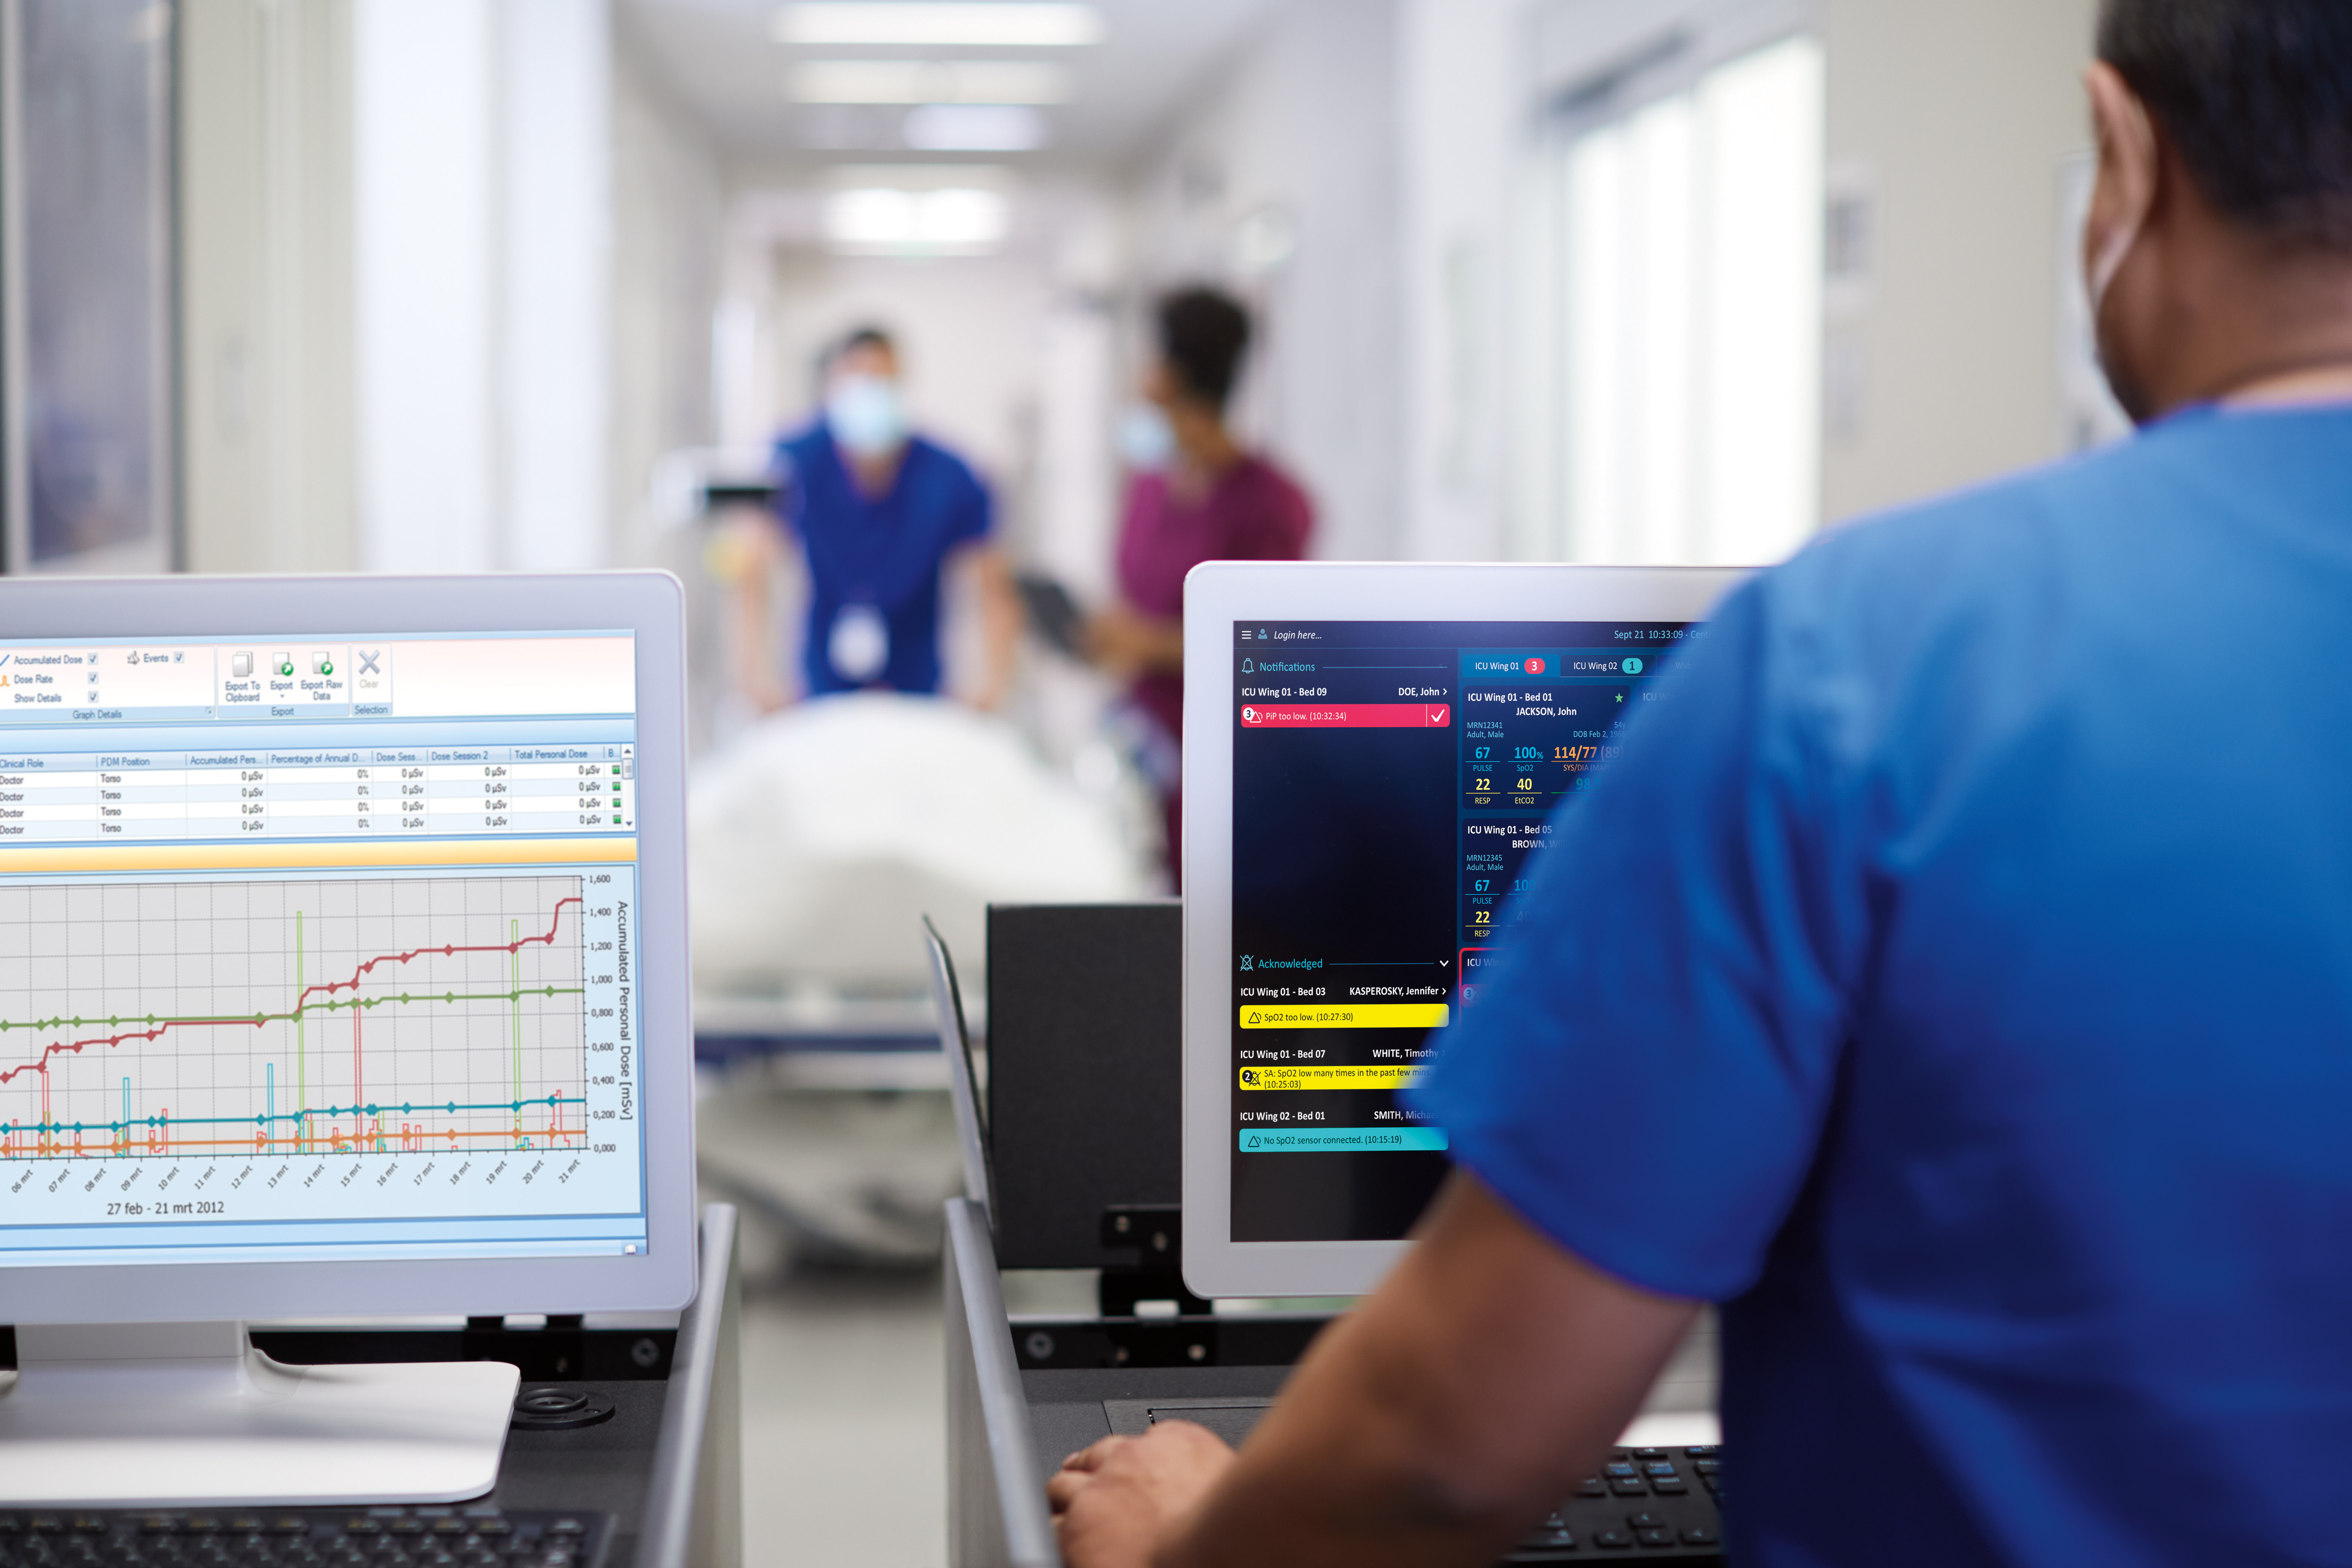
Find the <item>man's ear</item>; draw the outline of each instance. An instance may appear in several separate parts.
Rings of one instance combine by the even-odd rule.
[[[2097,176],[2084,236],[2084,267],[2095,279],[2120,261],[2120,251],[2144,226],[2158,197],[2161,163],[2155,124],[2144,102],[2112,66],[2102,60],[2089,67],[2084,78],[2097,149]]]

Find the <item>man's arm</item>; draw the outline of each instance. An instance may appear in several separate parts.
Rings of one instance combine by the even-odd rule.
[[[762,511],[735,507],[713,530],[705,549],[705,568],[728,589],[727,641],[737,691],[757,713],[771,713],[787,705],[792,698],[779,668],[772,577],[782,550],[775,520]]]
[[[1010,565],[1003,552],[983,539],[958,551],[954,569],[970,575],[975,589],[986,659],[982,683],[971,698],[974,706],[990,711],[1001,707],[1010,691],[1023,616]]]
[[[1381,1288],[1319,1339],[1238,1458],[1197,1427],[1165,1425],[1141,1439],[1109,1438],[1071,1459],[1048,1486],[1070,1568],[1166,1568],[1490,1563],[1592,1468],[1631,1419],[1699,1309],[1697,1303],[1650,1295],[1587,1266],[1523,1221],[1473,1176],[1461,1174],[1441,1194],[1417,1244]]]

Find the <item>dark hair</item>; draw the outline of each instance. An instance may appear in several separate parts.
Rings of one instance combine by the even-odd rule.
[[[2200,191],[2226,217],[2292,240],[2352,249],[2352,5],[2344,0],[2103,0],[2096,50],[2140,96],[2178,150]]]
[[[1251,333],[1250,319],[1244,308],[1227,295],[1207,288],[1192,287],[1164,296],[1158,307],[1159,344],[1163,358],[1189,394],[1222,410],[1231,395]]]
[[[832,342],[821,353],[817,367],[820,379],[830,374],[833,367],[845,355],[861,349],[878,348],[895,355],[898,352],[896,342],[887,331],[876,325],[866,324],[856,328]]]

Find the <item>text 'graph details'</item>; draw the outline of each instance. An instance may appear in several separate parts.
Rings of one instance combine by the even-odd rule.
[[[641,1207],[633,993],[634,876],[628,867],[592,867],[538,875],[289,877],[47,882],[0,886],[0,1209],[10,1227],[384,1223],[635,1213]]]

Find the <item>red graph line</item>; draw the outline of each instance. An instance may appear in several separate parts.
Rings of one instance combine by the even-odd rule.
[[[331,996],[341,990],[356,991],[361,980],[382,964],[403,964],[426,955],[488,952],[516,953],[528,945],[552,945],[559,931],[562,912],[566,905],[585,905],[579,895],[560,899],[551,910],[550,929],[544,935],[525,937],[502,944],[424,946],[402,953],[380,955],[360,964],[351,979],[306,988],[296,999],[294,1013],[301,1013],[314,994]],[[47,1120],[46,1099],[47,1065],[52,1057],[68,1052],[79,1054],[88,1046],[98,1045],[110,1048],[131,1040],[154,1041],[173,1028],[241,1026],[261,1027],[271,1019],[239,1016],[166,1020],[152,1028],[50,1045],[38,1058],[0,1072],[0,1085],[5,1085],[27,1070],[40,1073],[44,1081],[43,1121]],[[359,1042],[358,1014],[354,1013],[355,1092],[357,1088]]]

